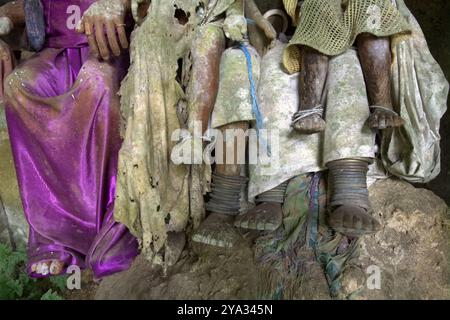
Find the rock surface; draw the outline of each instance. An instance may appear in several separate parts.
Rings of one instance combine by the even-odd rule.
[[[0,107],[0,242],[7,243],[13,242],[16,245],[18,245],[26,243],[28,232],[28,225],[25,219],[19,194],[17,181],[13,161],[10,144],[7,131],[3,104]]]
[[[373,210],[383,223],[383,229],[375,235],[366,237],[361,242],[361,256],[344,271],[342,282],[342,298],[359,299],[450,299],[449,273],[450,249],[449,214],[447,205],[430,191],[415,188],[407,183],[395,180],[384,180],[374,184],[370,191]],[[95,299],[258,299],[258,289],[264,280],[253,258],[252,237],[247,233],[239,247],[232,251],[202,246],[188,247],[180,261],[164,275],[163,271],[157,267],[153,267],[141,257],[137,258],[131,269],[126,272],[103,279],[97,291]],[[330,299],[323,272],[316,266],[305,275],[299,290],[294,296],[295,299]],[[374,268],[379,268],[380,274],[379,290],[376,281],[374,291],[368,288],[367,283],[372,284],[370,277],[373,273]]]
[[[245,240],[235,251],[224,250],[206,247],[195,247],[185,251],[179,262],[173,267],[168,270],[166,276],[161,268],[153,266],[141,256],[136,259],[131,269],[123,273],[114,275],[103,280],[96,294],[96,299],[228,299],[232,298],[239,299],[256,299],[258,276],[253,258],[253,253],[248,244]],[[200,254],[194,253],[200,251]]]
[[[417,189],[407,183],[394,180],[385,180],[377,183],[371,187],[371,201],[374,212],[382,223],[383,229],[375,235],[363,238],[361,242],[362,254],[352,267],[348,268],[343,277],[343,295],[352,294],[352,298],[361,299],[450,299],[450,229],[448,208],[444,201],[430,191],[423,189]],[[373,283],[369,276],[376,273],[378,268],[380,272],[380,284],[379,289],[371,290]]]

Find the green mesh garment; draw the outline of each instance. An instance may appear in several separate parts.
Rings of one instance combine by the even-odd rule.
[[[301,58],[299,45],[308,46],[328,55],[333,56],[341,54],[353,45],[357,36],[362,33],[368,33],[378,36],[390,36],[410,32],[410,25],[397,9],[389,0],[305,0],[302,5],[296,31],[284,53],[283,62],[289,73],[299,72]],[[285,0],[286,11],[292,16],[297,8],[297,0]]]

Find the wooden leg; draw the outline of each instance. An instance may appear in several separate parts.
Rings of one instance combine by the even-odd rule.
[[[195,128],[196,122],[200,122],[202,126],[202,134],[207,130],[208,122],[213,109],[217,94],[219,83],[220,63],[223,51],[225,50],[225,38],[222,31],[216,27],[210,27],[202,33],[196,39],[191,50],[192,64],[189,83],[186,91],[189,103],[187,112],[188,116],[187,125],[189,129]]]
[[[378,106],[386,109],[375,109],[370,118],[369,123],[372,128],[381,129],[392,127],[402,126],[405,122],[394,112],[391,91],[390,69],[392,62],[390,47],[390,40],[386,37],[376,37],[370,34],[362,34],[357,39],[358,52],[366,83],[370,106]]]
[[[199,229],[195,231],[192,238],[194,242],[221,247],[233,247],[242,239],[234,226],[235,215],[220,213],[212,211],[207,218],[202,224]],[[227,152],[231,149],[227,149],[226,141],[223,141],[222,150],[223,159],[222,164],[216,164],[216,174],[220,176],[235,177],[239,177],[241,172],[241,164],[237,162],[238,143],[236,143],[232,146],[234,149],[234,158],[231,162],[227,161]],[[226,131],[235,129],[244,131],[249,127],[248,122],[238,122],[232,124],[226,125],[220,128],[224,137]],[[220,156],[216,146],[216,158]],[[220,197],[220,192],[217,191],[216,195]],[[237,190],[238,194],[240,191],[240,186]],[[238,150],[242,152],[243,150]]]
[[[246,152],[243,150],[238,150],[239,144],[237,143],[234,144],[234,158],[232,163],[227,163],[227,145],[225,140],[222,147],[223,153],[223,159],[222,164],[216,164],[216,170],[217,174],[221,175],[230,176],[239,176],[241,172],[241,164],[237,164],[237,156],[238,152]],[[242,130],[244,133],[248,129],[249,125],[248,122],[238,122],[232,124],[226,125],[220,128],[224,137],[225,137],[226,130]]]
[[[302,57],[300,83],[299,83],[301,95],[299,110],[300,113],[314,109],[321,104],[322,95],[325,87],[328,71],[329,57],[311,48],[303,47],[302,50]],[[325,130],[325,122],[320,114],[317,113],[304,117],[296,121],[294,119],[293,127],[298,131],[302,133],[309,134],[319,132]]]

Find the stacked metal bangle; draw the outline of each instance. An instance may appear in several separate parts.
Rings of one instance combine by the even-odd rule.
[[[259,195],[256,200],[257,203],[265,202],[284,203],[284,199],[288,183],[289,182],[285,182],[274,188]]]
[[[367,187],[367,182],[368,162],[361,160],[347,159],[330,162],[327,165],[329,169],[328,179],[328,183],[330,195],[330,202],[329,204],[331,208],[342,205],[354,205],[365,209],[369,209],[369,195]]]
[[[240,210],[241,195],[242,189],[247,183],[247,178],[239,176],[226,176],[214,174],[212,180],[212,191],[209,195],[210,199],[206,205],[206,209],[211,212],[231,215],[235,215],[239,214]]]

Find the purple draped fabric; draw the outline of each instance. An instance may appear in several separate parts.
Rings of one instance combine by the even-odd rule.
[[[72,1],[62,0],[41,0],[44,8],[46,23],[46,47],[53,48],[66,48],[83,47],[87,45],[87,40],[85,36],[76,32],[76,26],[82,14],[95,0],[76,0]]]
[[[118,158],[121,141],[119,133],[120,103],[118,95],[119,86],[128,66],[127,58],[118,58],[108,63],[102,62],[90,56],[85,39],[71,30],[62,28],[68,5],[77,5],[77,1],[48,1],[43,1],[47,19],[47,47],[17,67],[13,73],[6,79],[5,88],[6,115],[24,211],[30,226],[28,250],[28,271],[31,276],[39,277],[30,270],[31,264],[52,259],[60,259],[68,265],[93,268],[94,275],[98,278],[127,269],[138,252],[137,241],[124,226],[114,221],[113,210]],[[91,1],[78,1],[84,10]]]

